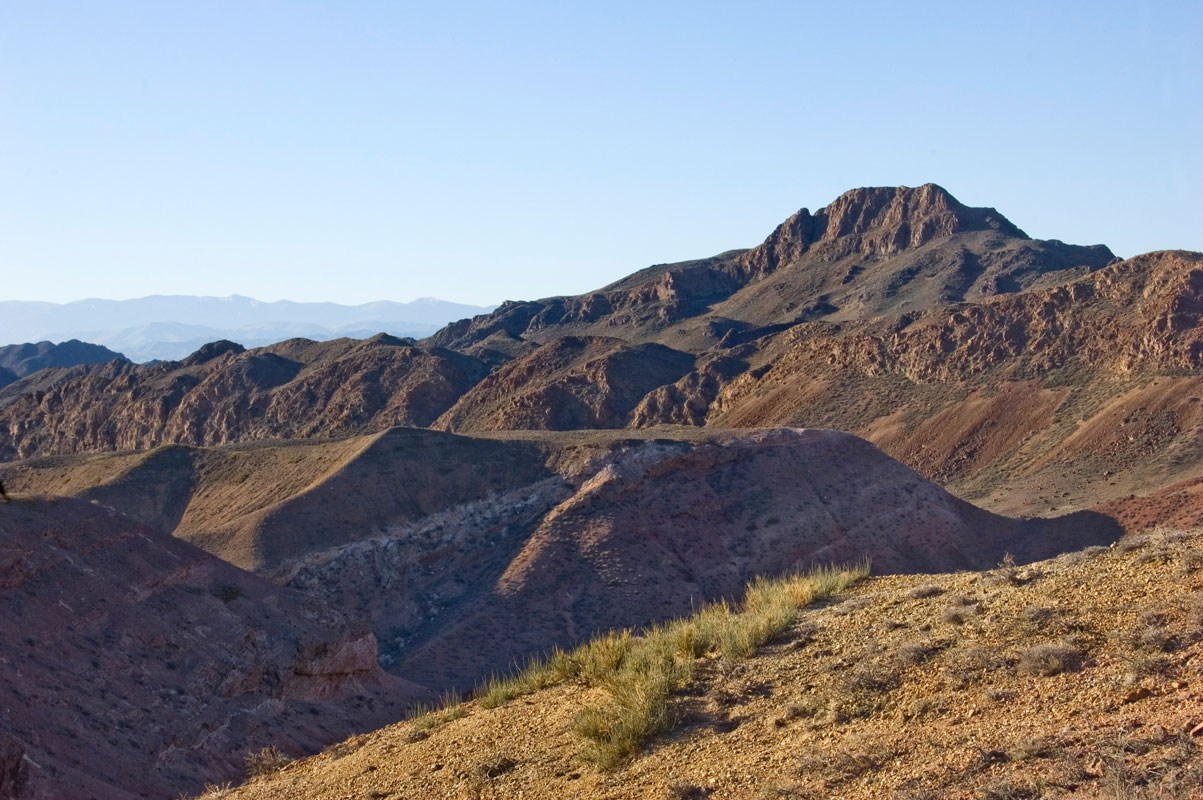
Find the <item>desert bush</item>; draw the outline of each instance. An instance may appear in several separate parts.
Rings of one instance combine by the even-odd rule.
[[[269,746],[259,750],[248,752],[245,758],[246,769],[249,777],[256,777],[270,774],[275,772],[292,762],[292,758],[273,746]]]
[[[968,609],[961,607],[953,607],[945,610],[940,617],[942,621],[949,624],[960,625],[965,623],[971,618],[972,614]]]
[[[1015,742],[1007,752],[1007,756],[1013,761],[1023,761],[1041,758],[1050,758],[1060,755],[1061,750],[1055,743],[1048,740],[1036,737],[1024,737]]]
[[[893,759],[897,758],[900,752],[897,748],[885,742],[869,740],[863,737],[849,737],[841,747],[831,749],[817,748],[801,760],[798,769],[801,774],[816,773],[822,776],[830,786],[845,783],[877,770]]]
[[[927,639],[904,642],[895,652],[893,658],[896,663],[902,666],[914,666],[922,663],[930,658],[946,646],[947,643]]]
[[[1048,677],[1068,671],[1076,671],[1081,668],[1083,653],[1071,644],[1063,643],[1045,643],[1034,646],[1021,653],[1019,661],[1019,668],[1022,673],[1038,676]]]
[[[848,693],[865,694],[881,694],[897,688],[901,682],[897,666],[880,659],[871,659],[860,662],[849,669],[841,676],[839,683],[842,689]]]
[[[914,599],[924,599],[940,595],[944,593],[944,589],[933,584],[929,584],[915,587],[908,591],[908,596]]]

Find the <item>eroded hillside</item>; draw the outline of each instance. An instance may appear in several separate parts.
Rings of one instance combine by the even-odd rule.
[[[691,681],[670,697],[667,729],[648,738],[633,758],[608,771],[589,762],[582,710],[615,702],[610,688],[578,677],[486,709],[480,699],[363,736],[235,788],[215,788],[205,798],[229,800],[468,797],[656,798],[989,798],[1134,797],[1197,798],[1203,776],[1203,536],[1194,531],[1134,539],[1112,548],[1093,548],[1024,567],[940,575],[873,578],[812,609],[804,609],[790,627],[751,657],[729,657],[717,651],[675,656],[694,660]]]
[[[24,800],[115,800],[167,796],[242,774],[248,752],[271,745],[297,755],[401,717],[409,703],[428,695],[423,689],[384,673],[378,665],[376,638],[366,626],[299,592],[285,589],[238,569],[190,545],[94,504],[71,498],[18,495],[0,506],[0,638],[5,643],[0,663],[0,784]]]

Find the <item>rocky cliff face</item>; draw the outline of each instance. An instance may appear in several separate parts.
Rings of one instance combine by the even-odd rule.
[[[344,435],[382,430],[398,425],[427,426],[488,372],[486,365],[475,358],[382,335],[368,340],[338,340],[320,343],[297,339],[248,352],[230,342],[211,344],[184,361],[142,366],[119,362],[42,375],[36,388],[14,384],[0,398],[0,458],[93,451],[146,449],[169,443],[208,445],[241,440]]]
[[[283,589],[233,567],[181,541],[133,522],[106,508],[70,498],[24,497],[0,507],[0,636],[6,644],[0,663],[0,796],[45,799],[171,797],[244,774],[246,753],[270,745],[297,756],[403,714],[403,702],[423,692],[382,673],[377,663],[375,635],[309,597]]]

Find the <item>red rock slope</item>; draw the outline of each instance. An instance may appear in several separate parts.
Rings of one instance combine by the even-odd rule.
[[[270,745],[296,756],[401,716],[404,701],[422,692],[380,671],[374,635],[316,601],[238,570],[188,544],[142,526],[103,507],[70,498],[24,497],[0,506],[0,730],[0,796],[42,800],[165,798],[244,775],[246,753]]]

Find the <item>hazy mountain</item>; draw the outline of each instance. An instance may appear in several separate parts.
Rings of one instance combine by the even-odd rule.
[[[11,345],[0,347],[0,388],[47,367],[67,367],[85,364],[103,363],[124,357],[121,353],[99,346],[75,340],[70,340],[57,344],[47,341]]]
[[[398,336],[426,336],[452,321],[490,311],[492,307],[470,306],[425,297],[408,303],[382,301],[353,306],[331,303],[261,302],[245,296],[214,297],[158,295],[124,301],[91,299],[64,304],[17,301],[0,301],[0,342],[81,339],[121,351],[134,361],[181,359],[207,342],[226,339],[253,347],[297,337],[325,340],[346,336],[362,338],[383,332]]]

